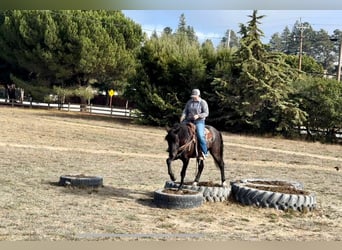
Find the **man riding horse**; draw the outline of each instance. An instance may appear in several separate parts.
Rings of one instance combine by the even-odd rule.
[[[200,158],[204,160],[208,155],[208,150],[206,142],[205,133],[205,119],[209,114],[209,110],[208,105],[206,101],[200,97],[200,89],[193,89],[192,91],[191,98],[186,104],[181,116],[180,121],[182,123],[192,123],[196,125],[196,134],[200,145],[201,151],[201,156]]]
[[[200,97],[200,90],[196,89],[192,89],[191,99],[186,104],[180,119],[181,123],[177,123],[171,128],[167,128],[167,134],[165,138],[168,143],[168,150],[169,155],[166,161],[170,178],[173,182],[176,180],[171,167],[172,161],[180,159],[183,163],[181,174],[181,179],[179,189],[182,189],[186,173],[190,158],[197,158],[198,170],[194,180],[193,185],[198,185],[204,166],[204,160],[207,156],[209,151],[214,160],[216,166],[220,169],[221,177],[221,185],[226,187],[225,174],[225,164],[223,158],[223,148],[224,146],[222,134],[215,128],[209,125],[205,125],[205,120],[209,113],[208,105],[206,101]]]

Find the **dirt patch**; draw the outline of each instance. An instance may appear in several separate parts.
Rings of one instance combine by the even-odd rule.
[[[183,189],[181,190],[175,189],[171,189],[172,188],[168,189],[163,189],[162,192],[165,193],[179,195],[194,195],[198,193],[199,192],[195,192],[190,190]]]
[[[310,192],[299,189],[290,184],[289,182],[276,180],[272,181],[264,180],[249,180],[245,186],[251,188],[253,188],[261,190],[275,192],[289,194],[308,195],[311,193]]]
[[[215,241],[235,240],[242,241],[342,241],[342,184],[341,171],[336,171],[335,166],[341,167],[341,146],[288,140],[277,138],[264,138],[223,133],[225,169],[227,182],[251,178],[293,180],[303,183],[306,189],[317,194],[317,208],[311,213],[287,212],[242,205],[231,201],[211,203],[206,203],[199,207],[187,210],[168,210],[157,208],[153,201],[153,191],[160,189],[169,178],[165,161],[167,157],[165,137],[165,129],[118,122],[114,119],[95,119],[82,114],[53,111],[0,107],[0,124],[3,131],[0,144],[0,212],[1,216],[0,241],[70,240],[190,240],[186,238],[177,238],[177,234],[188,232],[201,236],[192,240]],[[50,184],[66,173],[84,173],[88,176],[102,176],[104,180],[104,187],[92,191],[75,188],[58,187]],[[206,160],[201,179],[211,185],[220,182],[220,174],[211,157]],[[191,183],[197,172],[195,160],[191,159],[184,182]],[[175,161],[172,166],[176,177],[180,178],[181,161]],[[168,235],[167,239],[158,239],[155,235]],[[140,235],[149,235],[143,239]]]
[[[221,187],[221,185],[217,183],[215,183],[212,181],[202,181],[204,182],[200,182],[196,185],[200,186],[209,187]],[[191,185],[194,183],[192,182],[184,182],[184,185]],[[181,184],[178,182],[176,182],[176,184]]]
[[[253,188],[261,190],[275,192],[287,194],[292,194],[305,195],[309,195],[310,193],[306,191],[302,190],[299,190],[293,187],[287,185],[281,186],[269,186],[257,185],[253,185],[247,184],[246,187]]]

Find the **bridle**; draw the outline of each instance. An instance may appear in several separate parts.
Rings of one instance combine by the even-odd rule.
[[[197,145],[196,147],[197,142],[196,131],[195,132],[196,128],[195,125],[191,123],[190,122],[187,126],[191,135],[191,137],[189,141],[178,148],[177,155],[178,157],[186,151],[186,148],[189,152],[191,149],[192,144],[196,145],[195,146],[196,153],[196,157],[198,154]]]

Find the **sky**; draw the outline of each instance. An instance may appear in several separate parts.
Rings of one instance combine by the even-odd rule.
[[[153,31],[162,32],[165,27],[171,27],[174,31],[177,29],[180,15],[184,12],[186,24],[193,27],[200,42],[210,38],[216,46],[229,28],[238,33],[240,23],[246,24],[251,19],[247,16],[252,14],[253,10],[123,10],[124,15],[142,26],[143,31],[150,35]],[[335,29],[342,30],[342,10],[258,10],[258,15],[265,15],[259,27],[264,33],[263,43],[268,43],[272,35],[277,32],[281,33],[287,25],[291,31],[296,21],[308,22],[314,30],[324,29],[331,35]]]

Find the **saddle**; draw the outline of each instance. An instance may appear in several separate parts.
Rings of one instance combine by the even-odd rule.
[[[204,130],[205,136],[205,137],[207,144],[213,140],[213,135],[211,131],[206,127],[205,128],[205,132]],[[191,135],[195,135],[196,133],[196,125],[192,123],[187,123],[187,125],[191,133]]]

